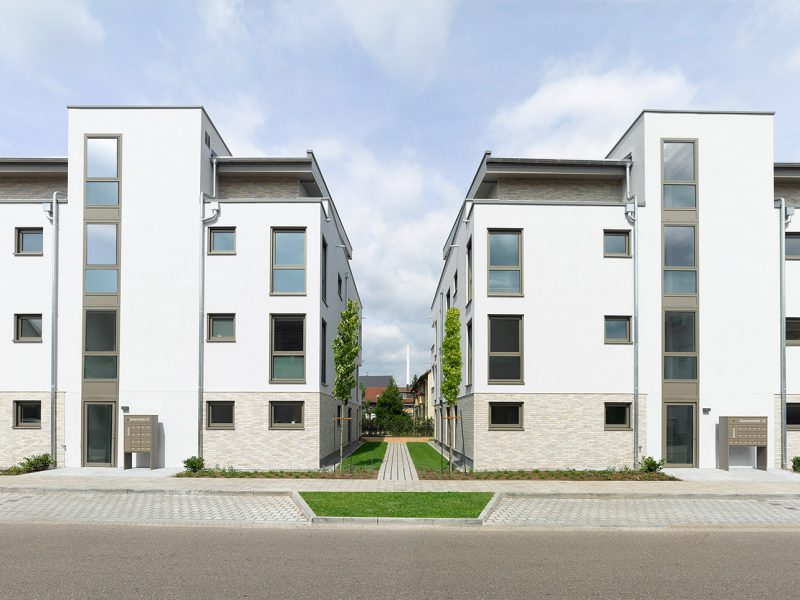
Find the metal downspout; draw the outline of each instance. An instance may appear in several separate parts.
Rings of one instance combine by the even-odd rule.
[[[199,195],[200,237],[199,246],[199,288],[198,297],[199,301],[198,328],[198,404],[197,408],[198,430],[198,456],[203,457],[203,412],[205,328],[205,310],[204,306],[205,292],[205,247],[206,243],[205,228],[206,224],[216,219],[219,213],[219,208],[212,208],[212,216],[205,218],[205,202],[207,195],[201,191]],[[210,198],[216,198],[217,178],[217,158],[213,154],[211,158],[212,166],[212,193]]]
[[[50,219],[53,226],[53,236],[51,274],[51,342],[50,413],[51,456],[53,469],[58,466],[57,459],[57,380],[58,358],[58,293],[59,271],[59,198],[67,196],[62,192],[53,192]]]
[[[793,213],[793,209],[787,210],[785,198],[775,198],[774,207],[780,209],[779,222],[780,274],[780,382],[781,408],[781,468],[786,469],[788,465],[786,415],[787,405],[787,389],[786,382],[787,376],[786,353],[786,264],[785,231]]]
[[[632,222],[633,264],[633,301],[634,305],[633,316],[633,376],[634,380],[633,385],[633,458],[634,468],[638,467],[639,457],[639,269],[638,246],[638,199],[630,194],[630,171],[632,162],[628,162],[626,166],[626,202],[633,200],[633,210],[629,218]]]

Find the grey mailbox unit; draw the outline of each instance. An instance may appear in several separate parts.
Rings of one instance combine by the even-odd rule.
[[[158,420],[156,415],[124,415],[124,469],[132,469],[132,454],[140,452],[149,453],[150,469],[157,469],[158,447]]]
[[[767,471],[768,421],[767,417],[734,417],[724,416],[719,418],[718,442],[719,458],[719,469],[729,470],[730,464],[730,447],[756,447],[756,469]]]

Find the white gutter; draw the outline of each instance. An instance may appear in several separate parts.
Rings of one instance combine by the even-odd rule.
[[[632,161],[626,165],[626,217],[632,225],[633,265],[633,301],[634,305],[633,314],[633,416],[633,465],[635,469],[638,465],[639,455],[639,269],[638,246],[638,199],[630,193],[630,172]]]
[[[57,391],[58,347],[58,292],[59,270],[59,198],[66,198],[66,193],[57,191],[52,194],[52,203],[49,209],[48,217],[53,226],[53,238],[51,264],[51,327],[50,402],[50,427],[52,468],[57,468]]]
[[[205,262],[206,240],[205,229],[207,224],[217,219],[220,211],[218,202],[209,203],[213,214],[209,217],[205,217],[205,201],[208,196],[202,190],[199,195],[200,226],[199,285],[198,346],[198,456],[203,457],[203,421],[204,367],[205,332],[205,310],[204,306],[205,286]],[[216,199],[217,175],[217,157],[213,154],[211,158],[212,166],[212,190],[211,199]]]
[[[794,207],[786,207],[785,198],[781,197],[774,200],[774,207],[780,209],[779,222],[780,276],[780,382],[781,408],[781,468],[786,469],[788,464],[786,414],[787,406],[787,387],[786,336],[786,266],[785,231],[794,213]]]

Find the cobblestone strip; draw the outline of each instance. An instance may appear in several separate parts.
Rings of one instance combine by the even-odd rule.
[[[518,525],[548,527],[634,527],[639,528],[681,526],[726,525],[732,526],[741,525],[751,526],[766,525],[800,525],[800,500],[714,499],[669,499],[665,498],[609,499],[559,499],[511,497],[502,498],[487,520],[486,525]]]
[[[201,524],[206,525],[235,523],[239,525],[304,524],[307,520],[290,496],[196,495],[124,494],[85,494],[75,493],[53,494],[0,494],[0,522],[71,522],[161,524]]]
[[[419,480],[418,476],[409,452],[406,443],[390,442],[383,462],[379,471],[378,479],[386,481],[412,481]]]

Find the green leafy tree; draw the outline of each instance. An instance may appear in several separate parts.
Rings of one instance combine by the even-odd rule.
[[[442,395],[449,407],[456,407],[461,385],[462,371],[461,338],[460,311],[453,307],[446,312],[444,336],[442,342],[442,357],[441,361],[442,375]],[[453,445],[455,444],[455,426],[451,425],[456,421],[454,419],[448,423],[448,437],[450,468],[452,472]]]
[[[392,376],[387,387],[384,391],[377,399],[375,411],[376,419],[379,425],[386,427],[394,420],[406,416],[403,401],[396,383]]]
[[[341,417],[345,417],[345,408],[356,385],[355,372],[357,359],[359,351],[359,312],[357,303],[351,299],[347,303],[347,307],[341,312],[337,335],[332,344],[334,354],[335,378],[333,389],[333,395],[342,405]],[[340,429],[340,465],[343,465],[344,425],[343,421],[339,421]]]

